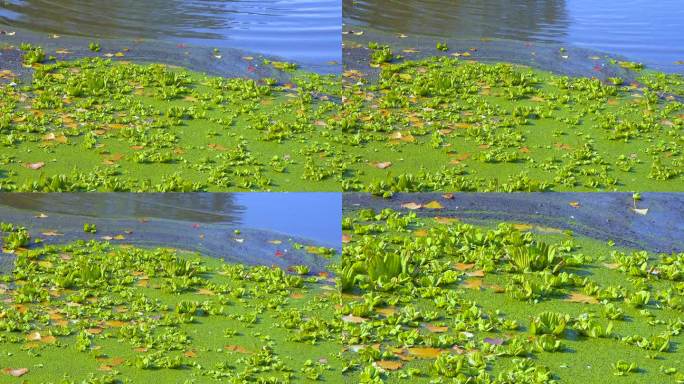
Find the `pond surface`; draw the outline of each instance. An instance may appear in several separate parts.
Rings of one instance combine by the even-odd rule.
[[[684,202],[684,194],[672,193],[643,193],[641,201],[637,202],[637,209],[647,209],[644,215],[633,211],[634,202],[630,193],[455,193],[453,199],[446,199],[439,193],[397,194],[390,199],[377,198],[367,194],[344,194],[343,205],[345,210],[372,208],[377,211],[387,208],[408,212],[401,204],[412,202],[423,204],[437,200],[444,208],[439,210],[421,209],[414,211],[418,216],[429,217],[438,216],[455,217],[462,221],[477,224],[489,224],[501,222],[532,224],[539,226],[544,231],[570,230],[577,235],[603,241],[613,240],[617,245],[638,248],[658,253],[684,252]]]
[[[318,64],[340,60],[341,30],[341,13],[339,0],[148,0],[141,1],[126,0],[4,0],[0,5],[0,29],[19,28],[40,33],[108,39],[149,39],[222,48],[234,48],[278,56],[295,61]]]
[[[75,193],[38,194],[6,193],[0,195],[0,222],[3,214],[23,212],[31,218],[40,213],[46,214],[49,220],[53,215],[61,218],[60,232],[65,232],[71,225],[79,231],[87,220],[101,219],[109,223],[151,221],[159,218],[172,228],[192,229],[206,228],[247,228],[278,233],[311,240],[323,245],[339,248],[341,236],[341,195],[336,193],[175,193],[153,194],[106,193],[81,194]],[[20,225],[27,223],[15,222]]]
[[[456,39],[476,39],[487,38],[566,45],[592,49],[611,54],[623,56],[630,60],[642,62],[653,68],[673,72],[684,72],[684,66],[676,62],[684,60],[684,4],[679,0],[661,0],[657,1],[637,0],[610,1],[568,0],[521,0],[515,1],[493,0],[342,0],[346,24],[363,26],[386,32]]]

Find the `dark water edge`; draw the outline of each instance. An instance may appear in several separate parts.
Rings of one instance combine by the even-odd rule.
[[[646,64],[651,69],[674,73],[684,73],[684,8],[680,0],[663,0],[655,2],[644,0],[607,1],[601,2],[581,0],[364,0],[343,0],[344,21],[347,28],[360,28],[378,31],[391,35],[403,34],[423,39],[426,43],[436,39],[459,40],[475,40],[486,39],[510,41],[523,44],[544,44],[567,48],[581,48]]]
[[[105,193],[89,194],[16,194],[0,194],[0,221],[25,226],[34,238],[42,238],[45,244],[65,244],[78,240],[107,240],[107,237],[124,236],[122,240],[110,239],[113,244],[128,244],[147,248],[168,247],[196,252],[230,262],[254,265],[273,265],[285,268],[293,265],[306,264],[315,272],[323,271],[331,260],[294,247],[294,243],[337,249],[337,258],[341,252],[341,196],[337,194],[315,194],[320,196],[311,198],[308,194],[290,194],[284,199],[280,193],[258,194],[188,194],[184,193],[154,194]],[[0,253],[0,271],[11,269],[14,256]],[[272,215],[246,215],[250,208],[257,205],[271,210]],[[84,223],[97,225],[97,234],[83,233]],[[45,236],[46,232],[57,232],[59,236]],[[289,213],[298,208],[298,217]],[[278,220],[274,216],[285,216]],[[280,240],[276,245],[272,240]]]
[[[655,253],[684,252],[684,194],[674,193],[643,193],[641,201],[637,202],[638,208],[648,208],[647,215],[641,215],[633,212],[632,193],[455,193],[453,199],[446,199],[437,193],[396,194],[390,200],[368,194],[353,193],[343,195],[343,211],[348,212],[364,208],[371,208],[377,211],[388,208],[405,212],[414,212],[421,217],[431,217],[438,216],[455,217],[466,223],[497,222],[525,223],[571,231],[576,235],[603,241],[613,240],[617,246],[642,249]],[[400,207],[406,202],[425,203],[436,200],[445,207],[439,210],[422,209],[413,211]],[[569,202],[579,202],[580,208],[572,207]]]
[[[629,59],[616,55],[610,55],[590,49],[575,47],[564,48],[556,44],[539,42],[535,43],[501,39],[444,39],[421,36],[400,36],[382,31],[352,26],[344,26],[344,35],[343,61],[345,70],[356,69],[375,77],[380,70],[369,66],[370,50],[366,47],[370,41],[389,45],[395,54],[401,55],[403,60],[417,60],[437,56],[450,56],[455,53],[467,53],[471,56],[461,57],[462,60],[472,60],[490,64],[504,62],[523,65],[557,74],[575,77],[593,77],[603,80],[613,77],[620,77],[629,83],[634,80],[640,73],[627,70],[615,64],[611,64],[611,60],[624,61]],[[446,53],[435,48],[438,41],[447,42],[449,49]],[[418,52],[404,53],[406,49]]]
[[[243,50],[315,65],[321,65],[329,61],[339,61],[341,14],[341,2],[337,0],[148,0],[141,1],[124,0],[3,0],[0,4],[0,29],[31,31],[43,36],[54,35],[80,37],[93,40],[138,40],[157,41],[161,43],[184,44],[211,48]]]
[[[263,64],[263,60],[296,62],[301,70],[323,74],[338,74],[341,69],[341,62],[331,63],[310,63],[293,61],[282,57],[271,56],[234,48],[221,48],[217,55],[211,47],[188,44],[181,45],[164,41],[120,39],[89,39],[81,37],[62,36],[57,39],[51,38],[47,35],[25,30],[13,30],[17,33],[11,36],[0,34],[0,68],[10,69],[17,73],[26,73],[30,71],[21,66],[22,51],[17,50],[21,43],[29,43],[43,48],[48,56],[53,55],[59,60],[64,61],[96,56],[106,58],[106,54],[124,53],[124,57],[111,57],[110,59],[118,61],[129,61],[139,63],[160,63],[177,66],[214,76],[251,78],[256,79],[269,77],[284,81],[289,78],[289,74],[275,69],[271,66]],[[92,52],[88,46],[91,41],[98,41],[101,47],[101,52]],[[70,51],[69,55],[59,55],[54,52],[63,49]],[[244,60],[249,56],[254,60]],[[4,28],[0,23],[0,31]]]

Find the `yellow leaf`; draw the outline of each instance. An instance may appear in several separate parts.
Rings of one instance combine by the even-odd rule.
[[[444,207],[437,201],[432,201],[424,205],[424,208],[433,209],[441,209]]]

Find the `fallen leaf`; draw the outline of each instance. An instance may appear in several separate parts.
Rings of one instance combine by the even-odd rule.
[[[443,333],[448,331],[448,326],[438,326],[431,324],[425,324],[425,328],[434,333]]]
[[[414,347],[406,349],[409,354],[418,358],[433,359],[439,357],[440,354],[446,351],[446,350],[438,348],[428,347]]]
[[[532,225],[523,223],[515,223],[511,225],[517,230],[522,232],[531,230],[533,227]]]
[[[445,217],[436,216],[438,217],[434,217],[434,219],[437,223],[444,224],[448,225],[458,221],[459,220],[457,218]]]
[[[55,231],[50,230],[52,231],[41,232],[43,233],[40,233],[44,236],[51,237],[59,236],[63,236],[63,234]]]
[[[44,162],[38,162],[34,163],[25,163],[24,165],[25,167],[33,170],[37,170],[42,168],[46,165],[45,164]]]
[[[445,193],[447,194],[442,194],[442,196],[444,199],[448,199],[449,200],[454,199],[454,194],[452,193]]]
[[[388,168],[393,165],[392,164],[391,162],[378,162],[370,164],[374,167],[380,169],[384,169]]]
[[[471,277],[483,277],[485,276],[485,272],[482,270],[475,270],[477,271],[468,272],[467,275]]]
[[[427,237],[428,235],[428,231],[425,229],[419,229],[413,232],[416,237]]]
[[[344,322],[351,323],[356,323],[356,324],[365,322],[367,319],[362,317],[351,315],[347,315],[342,317],[342,321]]]
[[[19,368],[15,369],[11,368],[5,368],[3,371],[7,374],[14,377],[20,377],[24,375],[29,372],[29,368]]]
[[[389,360],[382,360],[374,362],[374,365],[388,371],[393,371],[397,370],[401,368],[403,364],[401,361]]]
[[[424,208],[433,209],[440,209],[445,208],[437,201],[431,201],[423,206]]]
[[[580,204],[578,201],[572,201],[568,203],[571,207],[576,208],[580,208],[581,205]]]
[[[463,281],[463,287],[470,289],[480,290],[481,289],[483,284],[483,280],[479,278],[470,278]]]
[[[594,297],[579,293],[571,293],[565,300],[572,302],[582,303],[589,304],[598,304],[598,300]]]
[[[352,240],[352,239],[351,235],[345,234],[343,234],[342,237],[342,243],[346,244],[351,242]]]
[[[414,202],[411,202],[402,204],[401,203],[401,207],[404,208],[412,210],[416,210],[422,208],[422,205]]]
[[[456,263],[455,266],[456,269],[460,271],[465,271],[473,268],[476,265],[473,263]]]
[[[234,352],[242,353],[246,354],[251,352],[244,347],[239,345],[227,345],[223,347],[225,348],[223,349]]]

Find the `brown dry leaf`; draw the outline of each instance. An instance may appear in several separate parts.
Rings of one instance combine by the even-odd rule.
[[[434,333],[443,333],[448,331],[449,327],[447,326],[438,326],[431,324],[425,324],[425,328]]]
[[[401,207],[404,208],[412,210],[416,210],[422,208],[422,205],[414,202],[409,202],[407,203],[401,204]]]
[[[428,231],[425,229],[419,229],[413,232],[416,237],[427,237],[428,235]]]
[[[289,297],[293,299],[301,299],[305,297],[305,295],[301,293],[297,292],[290,294],[290,296]]]
[[[431,201],[423,206],[424,208],[433,209],[443,209],[444,207],[437,201]]]
[[[11,376],[16,377],[20,377],[24,375],[29,372],[29,368],[15,368],[17,369],[9,368],[4,368],[3,372]]]
[[[94,335],[101,334],[103,331],[103,329],[99,327],[92,327],[94,328],[90,328],[86,329],[86,332]]]
[[[519,231],[528,231],[532,229],[533,227],[532,225],[524,223],[515,223],[511,226]]]
[[[376,307],[375,312],[382,315],[386,317],[388,317],[396,313],[396,307],[392,306],[388,306],[390,307],[385,307],[377,308]]]
[[[479,278],[470,278],[463,281],[463,287],[467,288],[468,289],[474,289],[479,290],[481,289],[483,284],[483,280]]]
[[[216,294],[212,290],[204,288],[201,288],[197,290],[197,294],[200,295],[213,296]]]
[[[581,204],[577,201],[571,201],[570,203],[569,201],[569,205],[574,208],[580,208]]]
[[[342,243],[346,244],[351,242],[352,240],[352,239],[351,235],[345,234],[343,234],[342,237]]]
[[[460,271],[466,271],[471,269],[476,265],[473,263],[456,263],[455,266],[456,269]]]
[[[194,351],[185,351],[183,355],[189,358],[193,358],[197,356],[197,353]]]
[[[51,335],[46,336],[42,337],[40,341],[45,344],[55,344],[56,342],[56,337]]]
[[[477,271],[468,272],[467,275],[471,277],[483,277],[485,276],[485,272],[482,270],[475,270]]]
[[[29,169],[36,170],[43,168],[45,165],[45,163],[43,162],[36,162],[34,163],[25,163],[24,166]]]
[[[122,327],[128,323],[122,321],[116,320],[108,320],[110,321],[106,321],[105,324],[106,325],[110,327],[116,327],[114,328]]]
[[[449,200],[454,199],[454,194],[452,193],[446,193],[441,195],[445,199]]]
[[[137,284],[137,286],[142,287],[149,287],[150,281],[149,283],[149,279],[140,279]]]
[[[208,147],[215,150],[220,151],[226,151],[227,149],[227,148],[219,144],[211,143],[212,144],[208,144]]]
[[[434,219],[437,223],[444,224],[448,225],[458,221],[459,220],[457,218],[445,217],[436,216],[438,217],[434,217]]]
[[[384,369],[384,370],[393,371],[397,370],[401,368],[403,364],[401,361],[389,360],[380,360],[373,363],[378,367]]]
[[[555,147],[559,149],[566,150],[568,150],[572,148],[572,146],[568,144],[562,143],[555,143],[554,146]]]
[[[353,323],[358,324],[367,321],[367,319],[362,317],[351,315],[347,315],[342,317],[342,321],[349,323]]]
[[[594,297],[579,293],[571,293],[565,300],[573,302],[589,304],[598,304],[598,300]]]
[[[39,332],[32,332],[26,336],[26,340],[31,341],[40,341],[42,337],[41,336]]]
[[[409,354],[418,358],[430,359],[434,359],[438,357],[442,353],[446,351],[446,350],[438,348],[426,347],[413,347],[407,349]]]
[[[251,352],[244,347],[239,345],[226,345],[225,347],[224,345],[224,349],[229,351],[247,354],[248,353],[250,353]]]
[[[376,163],[371,163],[371,167],[372,166],[379,169],[384,169],[388,168],[393,165],[392,164],[391,162],[374,162]]]
[[[519,149],[519,151],[522,153],[530,153],[530,149],[526,146],[524,146]]]

